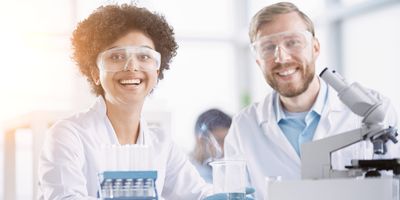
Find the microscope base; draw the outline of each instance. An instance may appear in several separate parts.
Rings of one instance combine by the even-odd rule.
[[[310,180],[306,180],[280,181],[270,182],[266,184],[267,194],[266,200],[322,200],[320,199],[329,200],[384,200],[400,200],[399,194],[400,190],[399,185],[399,178],[384,177],[383,178],[345,179],[332,179]]]

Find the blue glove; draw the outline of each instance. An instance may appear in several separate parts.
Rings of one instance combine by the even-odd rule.
[[[202,200],[228,200],[228,193],[218,193],[207,197],[204,199]],[[255,189],[251,187],[246,187],[246,195],[252,194],[255,192]],[[246,196],[246,200],[253,200],[253,198],[252,197],[248,197]]]

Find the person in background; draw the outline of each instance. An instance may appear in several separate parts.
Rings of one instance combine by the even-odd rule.
[[[250,105],[234,116],[230,130],[225,139],[225,157],[244,157],[247,161],[250,183],[256,189],[255,198],[260,199],[265,199],[265,176],[280,176],[284,179],[299,179],[301,175],[300,148],[301,144],[338,134],[361,127],[362,123],[362,118],[351,111],[337,96],[337,92],[315,74],[315,64],[320,52],[320,44],[316,36],[313,23],[310,18],[297,8],[293,3],[281,2],[263,8],[255,14],[251,21],[249,33],[250,39],[256,58],[256,62],[260,68],[268,85],[273,88],[273,92],[267,95],[263,101]],[[368,142],[359,142],[332,154],[333,169],[344,169],[344,165],[350,165],[350,160],[358,158],[371,159],[373,154],[372,144]],[[395,110],[390,104],[388,99],[374,91],[369,90],[370,94],[382,100],[384,105],[388,106],[385,123],[396,127],[397,121]],[[391,152],[395,154],[399,146],[389,142]]]
[[[100,154],[102,145],[113,145],[140,144],[149,146],[152,150],[151,158],[154,162],[158,174],[156,185],[159,199],[177,200],[182,199],[202,199],[212,193],[212,187],[203,180],[189,160],[162,130],[149,127],[142,115],[142,108],[147,96],[152,92],[159,80],[163,79],[165,70],[169,70],[171,60],[176,54],[178,46],[175,40],[173,29],[166,21],[164,17],[134,5],[124,4],[102,6],[97,9],[88,17],[77,25],[72,37],[73,57],[81,72],[91,85],[92,91],[97,97],[96,102],[88,109],[58,122],[48,132],[39,161],[39,199],[97,199],[97,193],[99,189],[98,179]]]
[[[195,134],[195,146],[190,156],[191,157],[191,161],[204,179],[207,183],[212,183],[212,168],[208,163],[216,159],[221,159],[223,156],[223,151],[224,139],[227,133],[232,121],[231,117],[222,111],[218,109],[209,109],[199,115],[196,121],[194,130]]]

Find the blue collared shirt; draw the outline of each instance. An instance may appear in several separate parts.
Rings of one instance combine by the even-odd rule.
[[[324,81],[320,80],[320,91],[316,100],[313,106],[309,111],[305,112],[295,113],[297,112],[289,112],[283,109],[279,99],[279,95],[276,95],[274,99],[274,109],[276,114],[278,125],[299,156],[300,156],[300,147],[302,143],[306,142],[311,141],[313,137],[325,104],[327,100],[327,86]]]

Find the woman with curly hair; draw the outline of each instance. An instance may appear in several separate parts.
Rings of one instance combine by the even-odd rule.
[[[72,36],[73,56],[81,72],[91,85],[93,93],[98,96],[97,101],[89,109],[58,122],[50,129],[45,142],[39,162],[39,188],[40,199],[96,199],[99,190],[98,175],[100,171],[101,145],[145,144],[154,152],[150,157],[154,162],[157,173],[156,187],[159,199],[202,199],[213,191],[209,187],[199,175],[188,160],[185,154],[179,151],[174,143],[159,129],[154,129],[147,125],[141,114],[145,99],[163,77],[164,70],[168,70],[171,59],[176,55],[177,45],[175,41],[173,29],[167,23],[164,17],[133,5],[115,5],[101,6],[86,19],[79,23]]]

